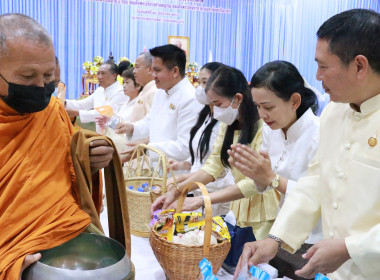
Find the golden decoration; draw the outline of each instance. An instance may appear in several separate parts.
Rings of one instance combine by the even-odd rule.
[[[371,137],[368,139],[368,143],[370,147],[375,147],[377,144],[377,139],[375,137]]]

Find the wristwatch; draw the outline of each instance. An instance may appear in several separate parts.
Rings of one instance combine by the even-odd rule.
[[[270,185],[269,184],[266,188],[266,190],[275,189],[279,187],[280,183],[280,175],[278,174],[276,174]]]
[[[275,240],[278,244],[278,249],[282,248],[281,247],[281,239],[273,235],[269,234],[268,237],[269,238]]]

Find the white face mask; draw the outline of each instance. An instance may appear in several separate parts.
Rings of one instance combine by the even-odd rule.
[[[202,86],[198,86],[196,89],[195,96],[196,94],[196,98],[198,102],[204,105],[209,105],[210,103],[207,97],[205,90]]]
[[[238,115],[238,109],[240,105],[241,104],[239,104],[238,108],[234,109],[231,105],[233,104],[234,99],[233,99],[229,107],[225,108],[221,108],[216,106],[214,106],[213,113],[213,118],[225,123],[228,125],[230,125],[237,119]]]

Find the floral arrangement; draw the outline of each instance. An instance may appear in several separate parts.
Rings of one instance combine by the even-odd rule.
[[[99,56],[95,56],[93,59],[94,64],[99,67],[104,61],[103,57]]]
[[[89,72],[91,75],[97,75],[99,70],[99,67],[97,66],[92,66]]]
[[[196,62],[189,62],[188,68],[192,70],[190,71],[194,71],[195,69],[195,72],[198,68],[198,63]]]
[[[82,64],[84,70],[90,70],[93,65],[91,61],[87,61]]]
[[[125,61],[131,61],[126,57],[121,57],[120,59],[119,57],[118,64],[120,64],[120,62]]]
[[[99,56],[95,56],[93,59],[93,61],[86,61],[82,64],[83,68],[83,69],[87,71],[89,75],[94,76],[92,75],[97,75],[98,71],[100,66],[104,61],[103,57]]]

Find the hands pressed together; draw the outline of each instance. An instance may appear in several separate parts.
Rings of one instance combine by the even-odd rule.
[[[272,169],[271,165],[271,161],[267,152],[263,151],[258,152],[247,146],[239,143],[234,145],[231,145],[231,149],[227,151],[230,157],[229,162],[231,166],[235,166],[241,173],[250,178],[255,182],[257,188],[261,192],[265,190],[266,186],[270,185],[275,175]]]

